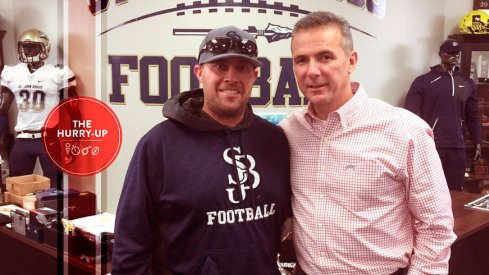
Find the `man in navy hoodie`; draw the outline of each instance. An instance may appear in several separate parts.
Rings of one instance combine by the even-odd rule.
[[[182,93],[166,102],[162,113],[168,119],[155,126],[142,138],[137,146],[127,172],[116,215],[115,240],[112,262],[112,274],[258,274],[278,274],[277,258],[280,242],[281,227],[286,218],[291,215],[290,202],[289,147],[285,136],[280,128],[256,116],[248,102],[254,82],[257,78],[259,65],[257,46],[253,35],[232,26],[211,30],[200,45],[198,63],[193,70],[203,88]]]
[[[441,63],[430,68],[430,72],[417,77],[412,84],[405,101],[405,108],[417,114],[427,122],[433,130],[436,147],[440,157],[449,189],[459,191],[463,190],[463,184],[467,157],[465,149],[464,132],[464,125],[467,127],[476,146],[474,160],[478,160],[481,155],[481,124],[478,112],[478,102],[475,83],[470,78],[463,76],[458,66],[461,48],[457,40],[449,39],[444,41],[440,47],[439,52]]]

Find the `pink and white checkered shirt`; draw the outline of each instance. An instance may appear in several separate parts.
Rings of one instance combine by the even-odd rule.
[[[317,119],[309,108],[296,111],[281,123],[291,146],[291,181],[293,194],[292,203],[294,214],[294,236],[298,262],[307,274],[390,274],[399,268],[409,266],[409,274],[447,274],[450,248],[456,237],[453,231],[453,218],[450,195],[439,158],[434,144],[432,131],[427,124],[411,112],[368,97],[363,88],[356,83],[357,91],[353,97],[337,111],[331,112],[326,120]],[[414,220],[420,221],[416,226]]]

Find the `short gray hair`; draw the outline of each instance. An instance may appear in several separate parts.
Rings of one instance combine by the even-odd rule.
[[[340,31],[342,35],[343,39],[343,48],[345,52],[350,53],[353,49],[353,41],[349,22],[344,18],[330,12],[324,11],[315,11],[317,12],[312,12],[307,15],[299,20],[295,23],[292,35],[292,40],[295,33],[305,30],[320,27],[337,27]]]

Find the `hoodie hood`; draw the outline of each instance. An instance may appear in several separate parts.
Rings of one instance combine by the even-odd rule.
[[[163,106],[163,116],[170,119],[177,121],[194,130],[204,132],[215,132],[230,128],[219,123],[202,110],[203,104],[203,90],[199,88],[194,90],[183,92],[170,98]],[[251,106],[248,104],[245,110],[245,113],[242,121],[231,130],[237,130],[249,128],[253,122],[253,118]]]

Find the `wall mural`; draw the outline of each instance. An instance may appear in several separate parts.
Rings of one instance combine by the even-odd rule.
[[[172,6],[171,1],[152,3],[151,8],[142,8],[148,5],[140,1],[105,0],[101,1],[89,0],[88,7],[92,14],[101,18],[105,24],[97,35],[106,42],[106,53],[109,70],[108,75],[109,96],[108,103],[113,104],[127,104],[124,90],[131,86],[131,93],[135,89],[128,81],[128,75],[122,72],[122,67],[139,74],[139,100],[146,105],[162,105],[170,97],[182,91],[182,68],[192,68],[197,62],[194,49],[209,30],[220,26],[233,24],[255,35],[258,41],[260,53],[265,48],[274,48],[273,54],[259,58],[263,64],[255,88],[257,92],[253,94],[250,103],[254,106],[290,107],[303,106],[307,103],[298,91],[293,73],[289,50],[290,39],[293,25],[297,18],[314,10],[322,9],[329,10],[323,1],[307,1],[313,4],[308,7],[298,1],[291,3],[260,1],[253,2],[249,0],[237,1],[224,1],[210,0],[206,3],[199,1],[184,3],[176,1]],[[127,46],[127,42],[112,40],[112,34],[121,33],[134,26],[141,30],[148,30],[155,27],[154,21],[164,21],[163,26],[172,32],[164,34],[167,40],[178,42],[180,37],[194,37],[192,46],[186,55],[168,57],[160,55],[163,50],[162,44],[146,56],[144,49],[128,54],[116,54],[114,50],[121,45]],[[378,21],[385,16],[386,8],[385,0],[358,0],[338,1],[328,0],[333,5],[337,5],[341,8],[361,10],[364,17],[373,17]],[[352,23],[352,31],[376,40],[375,34],[361,26],[356,26]],[[200,86],[191,69],[190,74],[185,76],[188,80],[188,90]],[[198,22],[198,26],[182,27],[178,23],[182,17],[187,22]],[[158,68],[157,77],[158,85],[154,85],[149,81],[157,81],[149,75],[154,68]],[[253,20],[236,20],[235,14],[248,17]],[[279,54],[278,62],[272,64],[273,55]],[[217,18],[226,19],[218,24],[212,21]],[[277,76],[273,76],[271,71],[281,71]],[[120,17],[121,12],[132,12]],[[151,86],[158,86],[157,91],[153,90]],[[154,38],[147,35],[146,40]],[[134,34],[135,38],[143,33]],[[137,43],[132,38],[131,44]],[[143,44],[148,41],[140,40]]]

